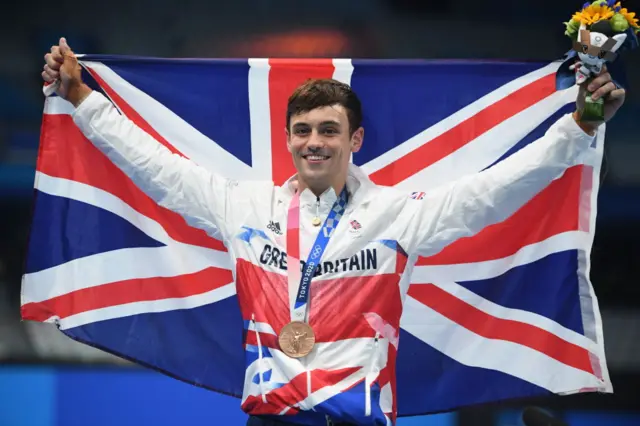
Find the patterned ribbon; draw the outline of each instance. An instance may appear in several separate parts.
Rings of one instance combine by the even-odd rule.
[[[287,258],[288,282],[290,287],[298,285],[297,296],[291,310],[291,320],[306,322],[310,286],[311,280],[329,241],[345,211],[348,200],[348,194],[345,186],[340,195],[336,200],[317,237],[309,253],[308,258],[301,271],[300,264],[300,204],[299,191],[295,194],[289,206],[287,222]]]

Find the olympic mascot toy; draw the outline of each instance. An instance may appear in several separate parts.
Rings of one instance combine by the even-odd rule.
[[[580,11],[576,12],[569,21],[564,23],[566,27],[565,34],[573,40],[573,48],[560,68],[557,75],[557,88],[566,88],[576,84],[581,85],[586,83],[599,74],[606,63],[615,61],[621,51],[633,49],[638,47],[638,41],[637,34],[640,30],[635,14],[622,7],[620,2],[613,0],[597,0],[591,3],[585,3]],[[592,100],[587,92],[584,109],[581,113],[583,121],[603,121],[603,99]],[[613,81],[620,87],[620,83]]]

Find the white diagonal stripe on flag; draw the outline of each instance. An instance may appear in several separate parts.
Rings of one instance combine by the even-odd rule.
[[[597,344],[583,335],[567,328],[556,322],[544,316],[529,311],[502,306],[482,297],[463,286],[453,282],[437,282],[432,284],[470,305],[496,318],[506,319],[532,325],[553,334],[562,339],[568,342],[584,348],[590,352],[599,355],[599,348]]]
[[[135,226],[150,237],[162,243],[167,244],[175,241],[169,236],[164,228],[154,220],[136,211],[129,205],[111,193],[90,185],[67,179],[50,176],[42,172],[36,172],[35,184],[35,188],[42,192],[52,195],[66,198],[88,204],[110,212],[122,218]]]
[[[424,191],[431,190],[435,187],[452,182],[467,175],[477,173],[488,167],[548,118],[551,110],[555,112],[575,98],[577,90],[571,89],[557,92],[541,100],[535,104],[504,120],[484,133],[445,157],[423,169],[396,185],[397,189],[414,190],[419,189]],[[429,187],[425,187],[425,182],[429,182]]]
[[[25,274],[23,278],[23,294],[26,295],[22,303],[39,302],[76,291],[109,283],[135,279],[142,279],[158,277],[173,277],[198,272],[210,267],[229,269],[228,253],[176,243],[165,247],[135,248],[120,249],[72,260],[61,265],[36,272]],[[41,285],[47,282],[47,286]]]
[[[507,341],[494,339],[487,339],[472,332],[454,322],[409,296],[406,300],[403,321],[403,328],[413,335],[449,357],[464,365],[499,371],[529,382],[555,393],[575,393],[588,386],[603,391],[607,386],[592,374],[565,364],[556,360],[541,352],[522,345]],[[512,362],[515,358],[519,362]]]
[[[442,265],[419,265],[414,268],[411,280],[413,284],[430,283],[437,281],[471,281],[494,278],[499,276],[519,266],[530,264],[554,253],[569,250],[582,249],[590,238],[587,233],[580,231],[570,231],[560,234],[556,234],[540,242],[524,246],[513,255],[499,259],[470,263],[461,263]]]
[[[551,63],[539,69],[511,81],[506,84],[482,97],[413,137],[389,150],[378,157],[361,166],[363,170],[366,174],[370,174],[382,168],[408,154],[449,130],[450,130],[461,122],[472,117],[482,110],[514,92],[543,77],[556,72],[559,64],[555,63]]]
[[[111,319],[119,318],[141,314],[162,312],[185,309],[191,309],[217,302],[235,295],[235,283],[230,283],[226,285],[209,291],[205,293],[181,298],[164,299],[149,301],[143,301],[111,306],[84,312],[67,317],[59,320],[59,326],[62,330]],[[54,322],[53,318],[46,322]]]
[[[93,62],[83,62],[84,65],[97,74],[128,104],[163,137],[179,151],[193,161],[228,178],[237,179],[247,179],[253,177],[254,172],[251,167],[245,164],[184,120],[178,116],[162,104],[125,80],[107,66],[101,63]]]

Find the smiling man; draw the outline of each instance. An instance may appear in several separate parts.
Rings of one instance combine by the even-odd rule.
[[[487,226],[504,220],[573,165],[592,143],[600,123],[581,123],[578,112],[561,117],[541,138],[490,169],[428,192],[422,200],[415,200],[393,188],[375,185],[349,158],[363,145],[362,110],[357,95],[345,84],[332,80],[310,80],[296,90],[289,99],[286,124],[287,143],[298,173],[280,187],[271,182],[232,181],[171,152],[115,109],[109,100],[82,83],[80,67],[64,38],[45,55],[44,81],[55,84],[56,93],[74,105],[73,120],[85,136],[157,203],[182,215],[193,226],[224,240],[234,266],[236,288],[241,313],[246,325],[244,390],[241,405],[250,416],[248,425],[304,424],[309,425],[348,424],[386,425],[396,423],[395,366],[401,315],[412,269],[418,256],[431,256],[460,238],[472,236]],[[624,102],[624,90],[617,89],[605,72],[592,82],[596,95],[605,98],[605,120],[609,120]],[[584,91],[580,91],[577,112],[583,107]]]
[[[286,128],[288,148],[292,155],[299,177],[300,191],[308,187],[314,194],[322,194],[330,185],[336,193],[340,193],[346,181],[350,162],[351,154],[359,151],[363,143],[364,130],[361,126],[362,116],[361,106],[358,98],[347,85],[331,80],[319,80],[309,82],[301,86],[291,95],[287,109]]]

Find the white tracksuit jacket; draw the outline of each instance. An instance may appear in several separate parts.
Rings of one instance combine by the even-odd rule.
[[[407,194],[391,187],[376,186],[357,166],[350,165],[347,186],[350,198],[346,211],[327,248],[310,287],[310,323],[316,334],[316,345],[311,354],[301,359],[291,359],[278,349],[277,333],[291,319],[289,308],[297,290],[287,288],[286,235],[287,211],[292,194],[289,183],[279,187],[268,181],[234,181],[207,170],[171,152],[115,110],[109,99],[94,91],[73,113],[74,121],[88,139],[105,154],[157,203],[182,215],[191,226],[203,229],[213,237],[224,240],[233,262],[237,293],[247,335],[245,339],[246,371],[242,408],[249,413],[283,415],[287,420],[307,424],[325,424],[325,416],[352,423],[381,425],[396,424],[395,367],[400,319],[412,269],[417,257],[433,255],[459,238],[471,236],[487,226],[504,220],[578,161],[594,140],[581,129],[570,115],[563,116],[541,138],[492,168],[427,192],[422,200],[411,199]],[[311,219],[318,211],[323,221],[337,196],[330,188],[318,198],[307,190],[301,194],[300,209],[301,260],[305,260],[319,228],[311,225]]]

